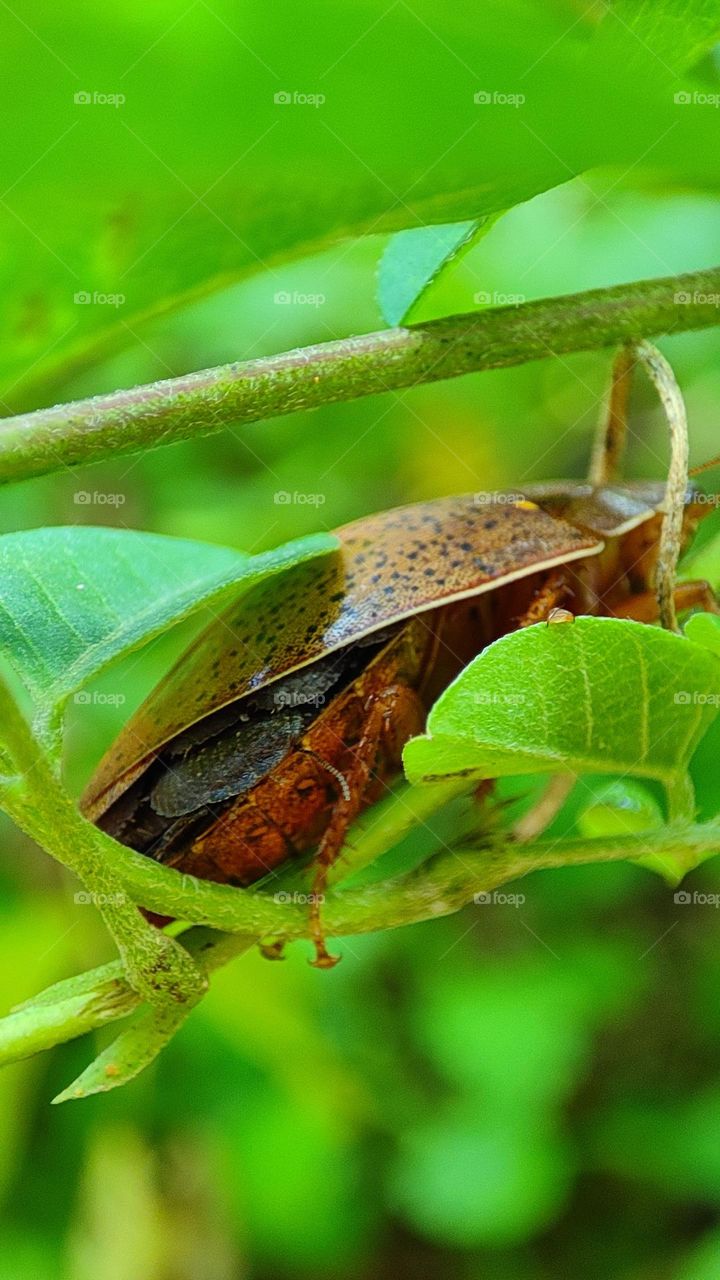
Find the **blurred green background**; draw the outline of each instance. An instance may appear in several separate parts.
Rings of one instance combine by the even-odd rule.
[[[206,1000],[151,1070],[119,1093],[50,1110],[47,1101],[84,1067],[92,1046],[76,1042],[0,1073],[0,1280],[293,1280],[313,1276],[366,1280],[422,1275],[430,1280],[549,1280],[562,1275],[633,1280],[716,1280],[720,1272],[720,1003],[717,998],[720,919],[714,906],[675,903],[672,891],[640,867],[618,866],[537,873],[516,887],[524,903],[475,906],[452,918],[342,944],[344,962],[329,974],[313,971],[300,944],[279,965],[249,955],[218,975]],[[459,491],[510,488],[528,480],[583,476],[612,357],[608,353],[574,356],[327,408],[11,487],[0,498],[0,531],[79,522],[139,528],[255,550],[398,503]],[[571,182],[512,210],[440,280],[420,308],[418,318],[700,268],[720,258],[720,220],[715,196],[650,180],[634,185],[614,173]],[[384,326],[375,301],[376,271],[386,239],[372,235],[272,269],[124,335],[124,350],[94,368],[54,381],[58,400]],[[72,880],[6,823],[1,826],[0,993],[3,1010],[53,981],[112,955],[94,909],[74,903]],[[66,766],[77,792],[117,730],[200,623],[156,642],[102,677],[91,703],[72,707]],[[687,397],[694,462],[718,452],[720,330],[663,341]],[[665,428],[649,388],[635,388],[628,474],[661,478],[667,455]],[[159,154],[177,131],[190,153],[204,143],[202,105],[217,124],[212,87],[205,82],[199,114],[158,96]],[[188,79],[206,55],[200,5],[170,44],[186,49]],[[168,74],[168,44],[148,54],[147,74]],[[718,875],[712,862],[685,887],[714,892]],[[215,131],[206,155],[207,183],[216,175],[222,148]],[[30,236],[26,248],[42,281],[43,255]],[[84,164],[104,171],[102,138]],[[26,90],[41,101],[43,77],[39,71]],[[108,287],[100,268],[82,287]],[[717,737],[702,766],[716,771]],[[155,180],[150,161],[137,186]],[[20,57],[27,38],[12,26]],[[152,291],[153,261],[141,279]]]

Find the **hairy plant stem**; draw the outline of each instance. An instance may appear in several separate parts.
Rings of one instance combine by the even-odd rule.
[[[488,369],[506,367],[554,355],[607,347],[653,335],[710,327],[720,322],[720,311],[713,303],[720,291],[720,267],[678,276],[645,281],[451,317],[302,348],[271,357],[221,366],[142,386],[8,418],[0,424],[0,481],[7,482],[210,433],[230,424],[240,424]]]
[[[82,879],[120,949],[120,962],[54,985],[0,1022],[0,1064],[16,1060],[131,1014],[137,1014],[117,1042],[60,1095],[58,1101],[104,1090],[142,1070],[177,1029],[206,988],[209,973],[260,941],[285,942],[309,937],[312,929],[306,904],[294,895],[242,889],[195,879],[123,847],[82,817],[28,728],[8,689],[0,683],[0,708],[8,750],[4,768],[13,772],[3,780],[3,806],[16,822]],[[720,820],[700,826],[676,822],[646,835],[597,840],[534,841],[529,847],[501,835],[465,836],[463,841],[430,857],[415,870],[360,887],[328,890],[323,906],[323,926],[329,937],[394,928],[453,913],[469,903],[477,893],[486,892],[537,869],[618,860],[671,859],[687,870],[720,848]],[[353,827],[338,875],[353,875],[398,843],[411,827],[427,823],[440,808],[461,798],[464,784],[452,781],[432,787],[401,785]],[[149,926],[135,904],[187,922],[191,926],[177,940]]]
[[[444,851],[413,872],[366,888],[327,895],[323,919],[329,936],[347,935],[397,927],[453,913],[468,905],[478,893],[486,893],[536,870],[625,860],[638,861],[653,853],[683,857],[688,867],[717,852],[720,845],[720,820],[709,824],[663,828],[643,836],[537,841],[530,847],[507,841],[479,849],[470,845]],[[119,962],[56,984],[0,1022],[0,1065],[29,1055],[134,1012],[142,998],[128,986]],[[198,925],[181,935],[181,942],[206,975],[246,951],[267,934],[263,928],[234,934]],[[282,936],[289,940],[308,936],[309,931],[306,907],[282,906]],[[226,892],[245,898],[243,891],[230,889]]]
[[[155,1003],[194,1001],[204,991],[207,982],[185,951],[172,939],[151,926],[144,918],[126,891],[122,879],[104,856],[91,826],[83,821],[41,748],[37,744],[6,686],[0,680],[0,716],[15,776],[5,780],[2,790],[2,806],[17,824],[60,862],[76,874],[85,888],[87,898],[96,905],[117,946],[131,984],[143,998]]]

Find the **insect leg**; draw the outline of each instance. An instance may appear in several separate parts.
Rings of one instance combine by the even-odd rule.
[[[546,621],[552,610],[558,608],[571,592],[566,576],[561,570],[552,570],[542,584],[531,603],[516,623],[517,629],[521,629],[536,623]]]
[[[351,767],[338,779],[338,770],[327,765],[328,770],[338,783],[339,794],[314,859],[315,872],[312,889],[310,913],[311,931],[316,953],[314,967],[332,968],[340,959],[328,953],[325,943],[321,909],[329,871],[339,856],[349,827],[363,807],[375,768],[379,751],[384,743],[393,762],[398,761],[403,745],[413,733],[422,729],[426,713],[416,692],[407,685],[397,684],[369,696],[366,705],[366,717],[360,739],[353,749]],[[316,757],[321,765],[326,763]]]

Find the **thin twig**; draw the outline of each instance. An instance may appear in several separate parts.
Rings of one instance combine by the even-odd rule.
[[[642,364],[659,395],[670,434],[671,450],[655,579],[661,624],[668,630],[679,632],[674,597],[679,556],[682,548],[685,505],[688,482],[689,447],[687,417],[683,397],[671,367],[659,351],[649,343],[643,342],[635,347],[636,359]]]
[[[653,335],[710,327],[720,322],[720,312],[707,301],[720,293],[720,267],[709,270],[477,312],[303,348],[272,357],[222,366],[151,384],[5,419],[0,425],[0,481],[10,481],[207,434],[226,427],[457,376],[479,370],[506,367],[552,356],[607,347]]]

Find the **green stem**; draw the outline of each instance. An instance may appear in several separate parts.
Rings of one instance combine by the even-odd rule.
[[[690,774],[684,771],[666,790],[669,823],[680,826],[691,822],[697,809],[694,786]]]
[[[720,321],[718,309],[707,300],[720,294],[720,268],[482,311],[320,344],[249,362],[235,363],[127,390],[8,418],[0,426],[0,481],[11,481],[214,432],[231,423],[237,425],[337,402],[449,378],[479,370],[511,366],[558,354],[597,349],[652,335],[712,327]]]
[[[76,874],[84,886],[87,899],[98,908],[117,946],[132,986],[150,1003],[185,1002],[193,999],[205,989],[205,979],[182,947],[146,921],[126,891],[121,877],[105,857],[94,828],[82,819],[29,729],[7,687],[0,680],[0,719],[16,776],[2,788],[2,806],[20,827],[65,866]]]
[[[0,1020],[0,1066],[20,1060],[130,1015],[142,1004],[142,997],[126,980],[121,962],[114,962],[53,985]],[[256,938],[218,933],[198,926],[189,931],[183,939],[183,945],[206,975],[256,945]],[[169,1027],[174,1028],[194,1002],[153,1009],[153,1013],[169,1013]]]
[[[444,852],[415,872],[358,889],[339,890],[327,894],[323,910],[324,925],[329,936],[367,932],[399,926],[457,910],[479,892],[534,869],[593,861],[636,860],[653,854],[682,857],[687,868],[720,850],[720,820],[708,824],[667,826],[645,836],[640,854],[636,837],[618,837],[612,840],[576,840],[546,843],[537,840],[530,847],[508,844],[494,851],[463,846]],[[120,846],[101,833],[97,833],[108,846],[107,852],[130,897],[156,912],[231,933],[243,933],[260,938],[282,937],[289,940],[308,936],[308,914],[305,904],[279,901],[271,894],[199,880],[153,862]]]
[[[347,935],[396,927],[454,913],[470,903],[477,894],[486,893],[536,870],[625,860],[636,861],[651,854],[682,856],[690,866],[720,851],[720,822],[648,833],[639,856],[637,836],[602,839],[537,840],[531,847],[509,843],[481,849],[465,845],[438,855],[416,871],[363,889],[327,895],[323,919],[329,935]],[[55,985],[0,1022],[0,1066],[130,1014],[141,1003],[137,992],[130,989],[118,964],[107,966]],[[207,975],[249,949],[265,932],[232,934],[197,925],[183,934],[181,942]],[[284,907],[284,936],[289,939],[308,936],[307,910]]]
[[[0,710],[11,755],[23,778],[6,789],[3,805],[19,825],[80,876],[99,906],[118,945],[131,982],[145,999],[192,1001],[206,981],[183,946],[146,923],[133,904],[141,905],[159,913],[230,933],[257,938],[307,938],[309,921],[305,903],[280,900],[273,894],[200,880],[159,864],[123,846],[82,818],[40,754],[9,694],[0,687]],[[464,847],[435,857],[417,872],[353,890],[328,892],[322,912],[328,936],[387,929],[456,910],[475,893],[542,865],[557,866],[573,862],[638,858],[638,842],[632,837],[601,844],[585,841],[527,847],[507,844],[497,852]],[[451,795],[428,786],[389,798],[380,823],[370,817],[351,833],[351,870],[359,867],[396,843],[421,811],[428,815]],[[641,855],[679,855],[687,868],[720,848],[720,822],[695,827],[677,822],[647,835]]]
[[[118,976],[117,982],[103,983],[100,978],[101,971],[92,971],[83,977],[90,979],[96,975],[96,983],[87,994],[76,994],[63,999],[53,997],[53,988],[49,989],[37,1003],[31,1002],[0,1020],[0,1065],[19,1060],[79,1036],[128,1015],[137,1007],[141,999],[138,993]],[[118,966],[119,976],[123,970]]]

